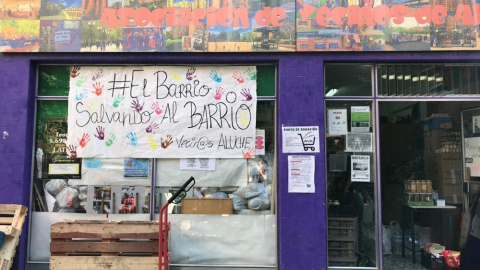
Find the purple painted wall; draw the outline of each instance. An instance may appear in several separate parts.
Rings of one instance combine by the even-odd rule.
[[[278,130],[278,199],[278,269],[325,269],[327,264],[326,255],[326,233],[324,134],[323,69],[323,62],[458,62],[480,62],[480,52],[454,52],[368,53],[316,53],[226,54],[216,53],[202,54],[198,53],[164,54],[126,54],[89,54],[83,53],[73,54],[0,54],[0,139],[0,204],[21,204],[29,206],[31,177],[35,80],[35,68],[37,64],[154,64],[278,64]],[[288,193],[287,155],[281,153],[281,125],[289,126],[320,125],[321,145],[321,153],[316,154],[315,194]],[[25,269],[26,260],[28,226],[27,222],[24,227],[24,231],[15,259],[14,269]],[[3,131],[9,133],[3,138]]]

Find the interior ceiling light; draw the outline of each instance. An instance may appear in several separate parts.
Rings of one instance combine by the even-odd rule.
[[[413,77],[412,80],[414,82],[418,81],[420,79],[417,77]]]
[[[434,80],[436,80],[436,82],[443,82],[443,77],[438,77]]]
[[[432,81],[436,78],[433,76],[429,76],[428,79],[428,81]]]
[[[395,75],[389,75],[389,80],[394,80],[395,79]]]
[[[426,80],[427,78],[427,76],[423,75],[424,76],[420,76],[420,80]]]
[[[403,78],[403,75],[399,75],[398,77],[397,75],[397,80],[403,80],[404,76]]]
[[[404,78],[406,80],[410,80],[411,79],[411,75],[405,75]]]
[[[335,95],[338,91],[338,89],[332,89],[328,91],[326,95],[328,97]]]

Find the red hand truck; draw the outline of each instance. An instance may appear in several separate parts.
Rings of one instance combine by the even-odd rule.
[[[168,270],[171,257],[168,248],[168,236],[170,228],[170,224],[168,221],[168,205],[171,203],[178,204],[185,197],[187,192],[195,185],[195,179],[191,176],[182,186],[162,207],[160,211],[159,218],[159,270]]]

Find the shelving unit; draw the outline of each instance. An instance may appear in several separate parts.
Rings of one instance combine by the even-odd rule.
[[[356,217],[329,217],[328,222],[328,258],[329,264],[333,263],[336,266],[357,266],[356,252],[358,249],[358,242],[357,219]]]

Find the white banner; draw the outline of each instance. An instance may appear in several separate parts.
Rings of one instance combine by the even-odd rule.
[[[250,158],[255,156],[255,131],[257,94],[256,89],[256,66],[201,66],[197,67],[177,66],[111,66],[107,67],[90,66],[88,67],[71,67],[68,125],[68,148],[70,156],[108,158]]]

